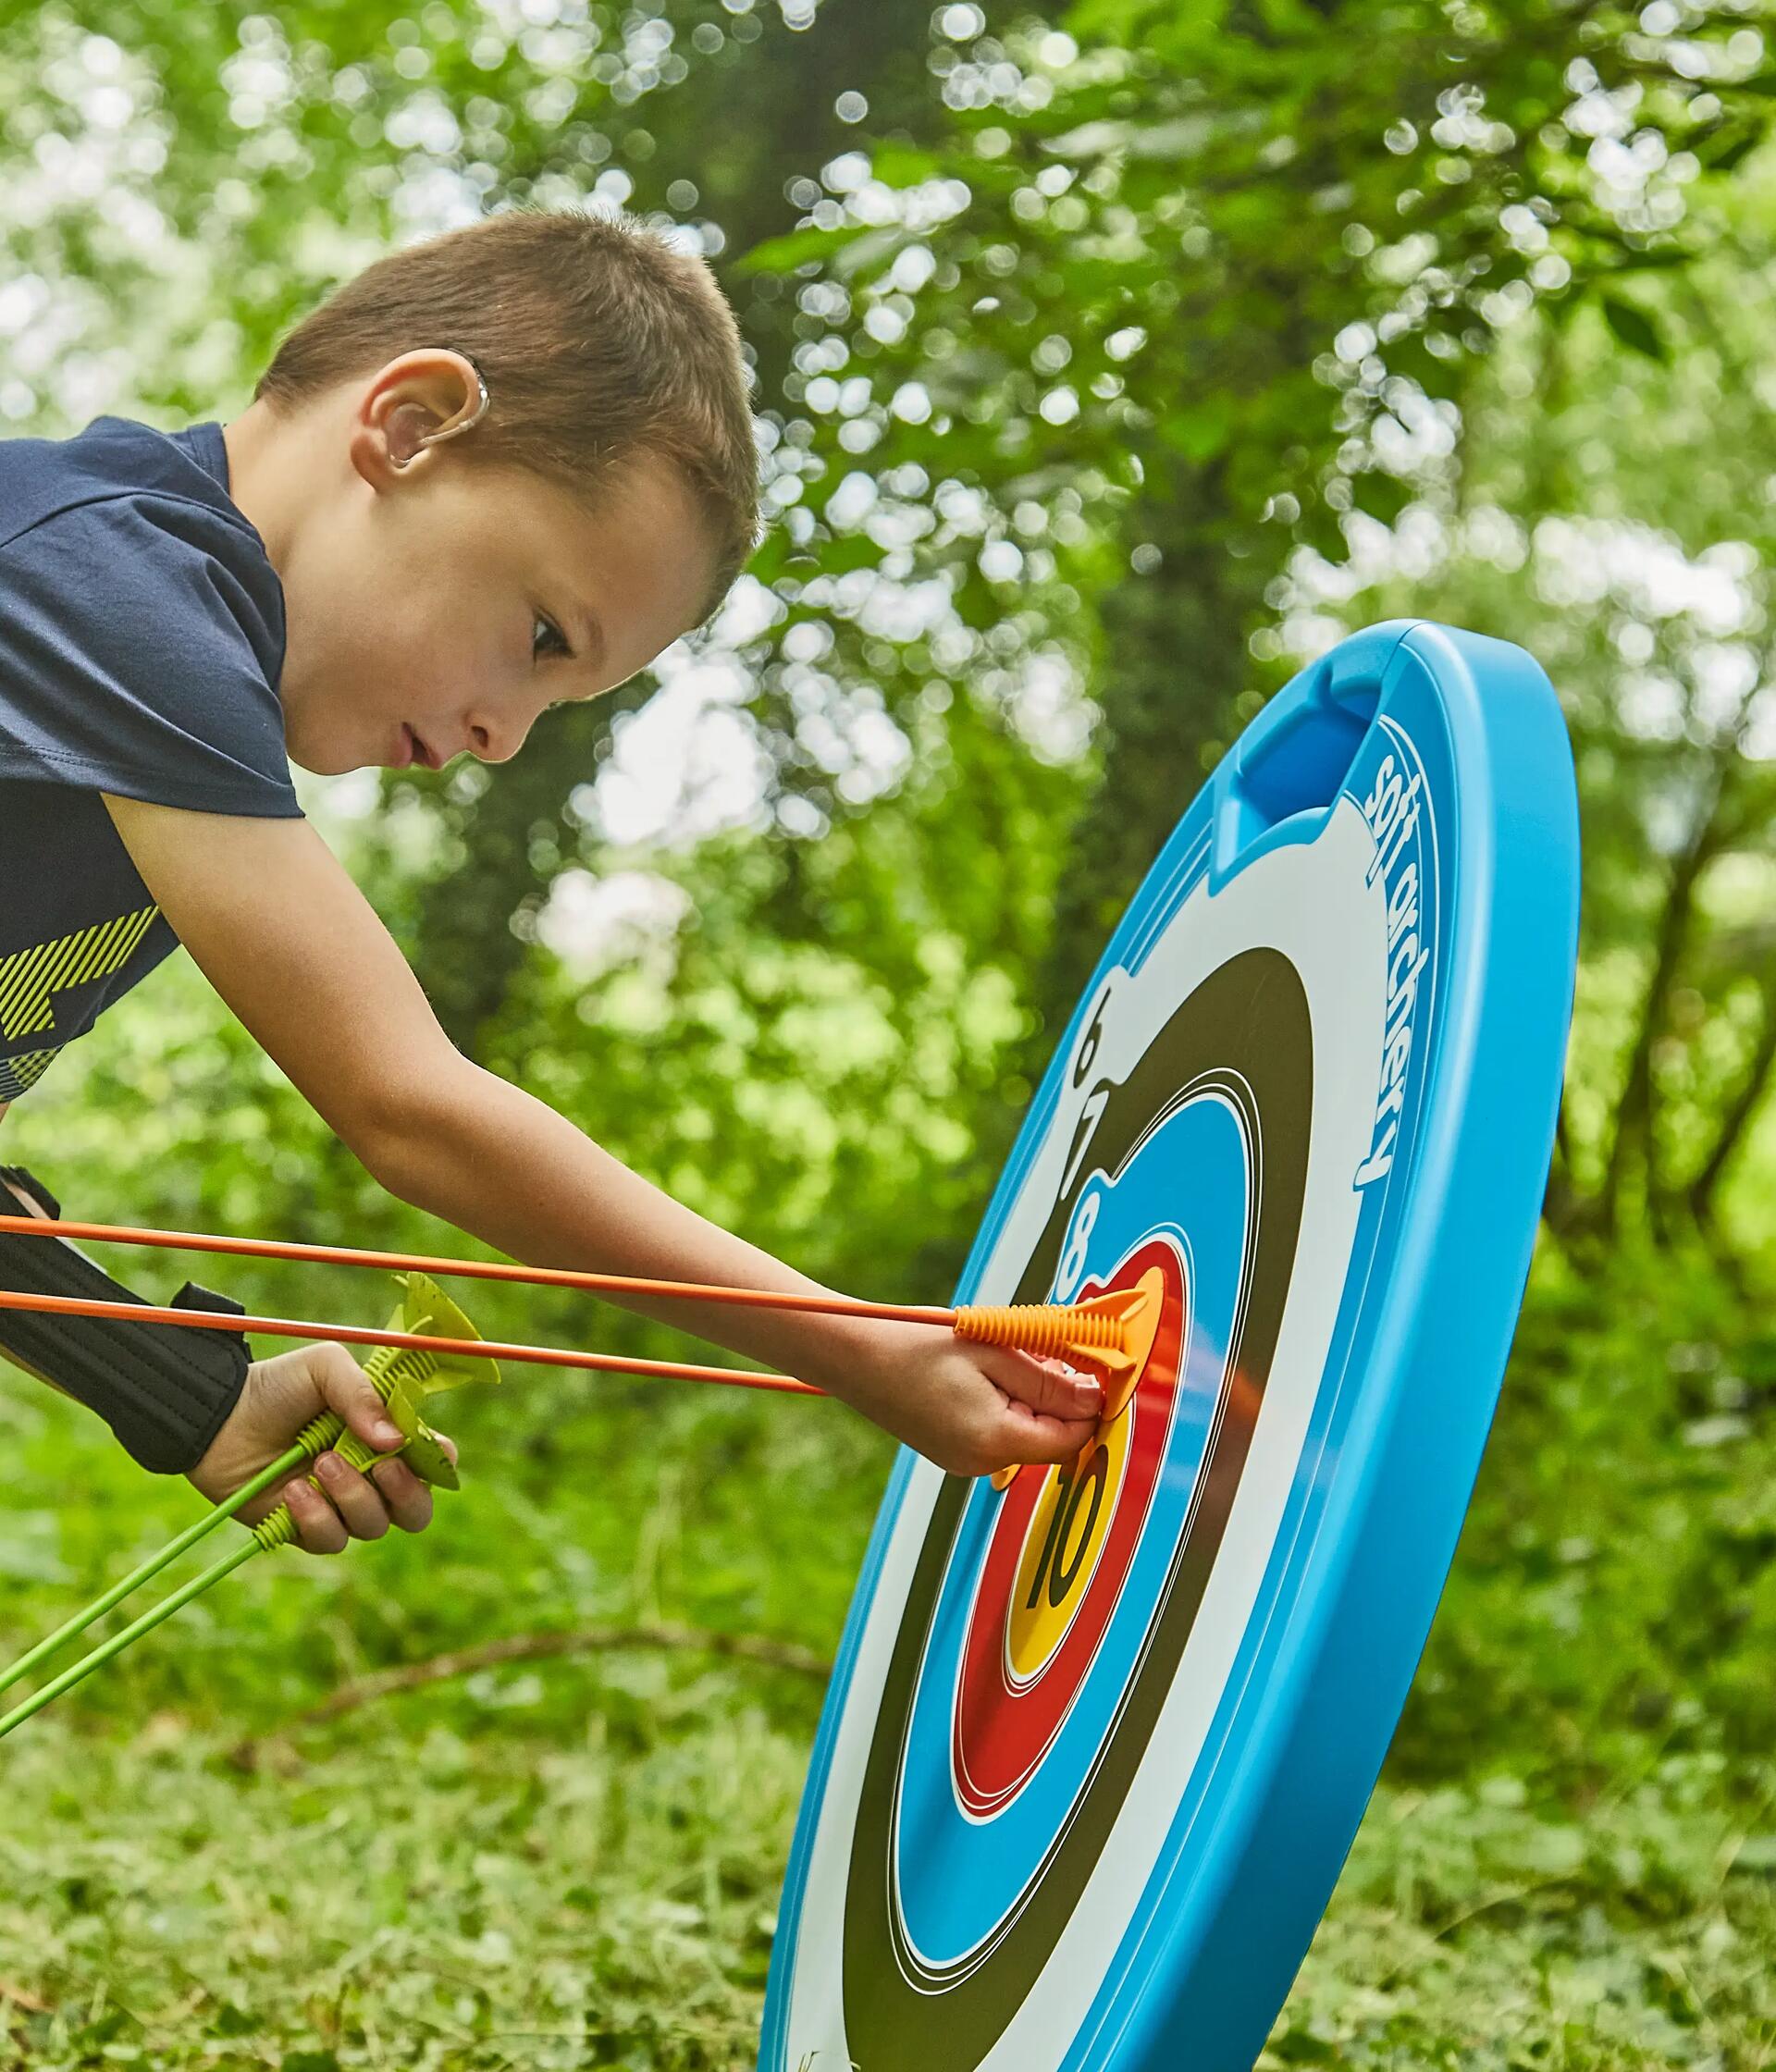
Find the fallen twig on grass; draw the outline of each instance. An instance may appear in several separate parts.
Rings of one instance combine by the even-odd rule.
[[[832,1671],[831,1659],[796,1644],[758,1635],[724,1634],[664,1624],[610,1626],[507,1636],[419,1662],[381,1671],[340,1685],[317,1704],[294,1717],[282,1733],[324,1723],[380,1699],[511,1663],[625,1649],[704,1652],[825,1681]],[[264,1743],[278,1737],[269,1735],[244,1740],[231,1751],[230,1760],[240,1769],[255,1769]]]

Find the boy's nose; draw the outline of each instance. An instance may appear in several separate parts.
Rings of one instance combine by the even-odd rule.
[[[488,716],[475,716],[467,722],[467,742],[471,754],[483,762],[500,763],[510,759],[521,747],[528,731],[528,724],[522,721],[503,721]]]

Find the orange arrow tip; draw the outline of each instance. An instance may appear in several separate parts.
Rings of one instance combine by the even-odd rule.
[[[1037,1357],[1058,1357],[1103,1375],[1125,1372],[1144,1351],[1140,1332],[1132,1328],[1143,1318],[1152,1300],[1152,1291],[1145,1285],[1115,1290],[1077,1304],[967,1305],[956,1310],[954,1329],[965,1339],[1024,1350]]]
[[[1159,1328],[1163,1310],[1164,1276],[1158,1268],[1150,1268],[1134,1287],[1113,1290],[1074,1305],[1032,1305],[957,1311],[957,1335],[1059,1357],[1096,1375],[1104,1388],[1104,1400],[1099,1433],[1124,1412],[1144,1372]],[[1015,1464],[995,1472],[991,1478],[994,1490],[1005,1490],[1019,1473]]]

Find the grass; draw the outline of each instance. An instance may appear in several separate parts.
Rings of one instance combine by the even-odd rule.
[[[663,1621],[832,1651],[888,1458],[881,1437],[832,1407],[525,1378],[497,1399],[451,1404],[469,1486],[432,1535],[327,1562],[265,1561],[6,1744],[0,1845],[0,2066],[62,2067],[638,2067],[705,2072],[752,2065],[774,1908],[820,1693],[816,1681],[772,1666],[643,1649],[517,1665],[379,1701],[329,1724],[291,1730],[292,1719],[344,1680],[504,1634]],[[1776,1338],[1705,1276],[1588,1286],[1542,1271],[1456,1574],[1382,1787],[1264,2066],[1755,2069],[1776,2064],[1776,1706],[1770,1673],[1776,1619]],[[0,1523],[0,1646],[9,1652],[192,1512],[189,1490],[142,1477],[81,1412],[9,1376],[0,1399],[12,1494]],[[230,1759],[242,1736],[261,1737],[256,1768]]]
[[[1651,1761],[1646,1774],[1590,1807],[1536,1797],[1508,1772],[1432,1793],[1389,1788],[1378,1794],[1263,2065],[1337,2064],[1352,2067],[1557,2067],[1578,2072],[1681,2066],[1751,2071],[1776,2057],[1776,1845],[1745,1823],[1770,1817],[1770,1793],[1744,1801],[1720,1760],[1678,1758]]]
[[[488,1720],[477,1734],[391,1717],[308,1765],[245,1777],[230,1771],[217,1745],[165,1714],[118,1743],[38,1741],[8,1780],[37,1815],[6,1836],[0,1934],[12,1985],[43,2004],[8,2010],[14,2062],[46,2067],[96,2064],[281,2066],[293,2072],[359,2066],[727,2066],[744,2062],[767,1966],[782,1836],[794,1813],[801,1745],[722,1678],[672,1683],[651,1662],[607,1673],[622,1715],[649,1720],[648,1733],[609,1723],[598,1705],[562,1735],[501,1734],[500,1709],[525,1692],[487,1693]]]

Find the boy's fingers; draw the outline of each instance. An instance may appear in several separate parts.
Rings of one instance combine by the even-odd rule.
[[[289,1503],[297,1529],[296,1545],[313,1555],[333,1555],[343,1551],[352,1538],[372,1542],[386,1536],[391,1523],[407,1533],[423,1532],[431,1522],[434,1508],[431,1490],[401,1461],[378,1462],[368,1477],[329,1451],[320,1456],[312,1471],[323,1486],[318,1492],[306,1478],[289,1485],[278,1499]]]
[[[377,1462],[370,1471],[370,1478],[386,1504],[389,1520],[402,1532],[416,1533],[426,1530],[432,1521],[434,1504],[432,1492],[401,1459]],[[449,1449],[454,1459],[454,1448]]]
[[[289,1505],[297,1531],[297,1544],[305,1551],[316,1555],[333,1555],[343,1551],[349,1538],[344,1522],[327,1500],[304,1480],[298,1480],[286,1486],[281,1499]]]
[[[379,1450],[389,1450],[401,1444],[401,1436],[365,1372],[343,1346],[332,1341],[316,1344],[314,1374],[327,1409],[340,1417],[354,1435]]]
[[[388,1513],[377,1490],[364,1474],[331,1451],[321,1455],[314,1465],[326,1497],[339,1514],[351,1536],[362,1540],[377,1540],[388,1531]]]
[[[1064,1418],[1034,1412],[1013,1402],[993,1440],[994,1465],[1055,1462],[1072,1458],[1092,1438],[1098,1427],[1097,1416]]]
[[[1101,1413],[1104,1398],[1102,1387],[1095,1377],[1080,1375],[1058,1362],[1038,1359],[1014,1349],[981,1347],[983,1370],[1006,1395],[1035,1412],[1064,1419],[1094,1418]]]

